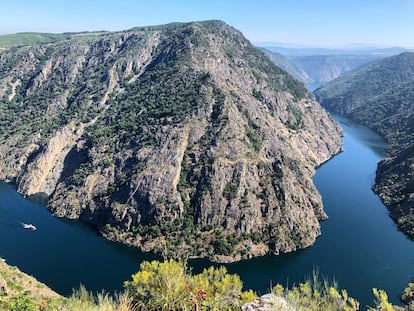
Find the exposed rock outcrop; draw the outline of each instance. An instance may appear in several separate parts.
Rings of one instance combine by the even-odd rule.
[[[83,127],[80,123],[76,125],[72,123],[58,130],[54,134],[43,147],[44,150],[39,150],[38,155],[34,157],[33,161],[29,162],[27,166],[18,179],[17,190],[22,193],[29,195],[44,193],[48,196],[50,196],[54,190],[62,173],[64,166],[64,160],[68,153],[75,143],[83,133]]]
[[[247,303],[242,306],[242,311],[295,311],[296,309],[284,298],[277,296],[273,294],[266,294],[256,299],[252,302]]]
[[[0,151],[0,178],[16,182],[19,191],[28,195],[43,193],[49,196],[48,208],[57,216],[84,220],[96,226],[105,237],[171,256],[189,256],[206,257],[219,261],[231,261],[272,252],[276,254],[310,246],[320,233],[319,221],[326,218],[320,196],[312,181],[315,168],[341,150],[341,130],[302,85],[277,67],[236,30],[219,21],[211,21],[134,29],[124,32],[95,35],[86,40],[74,36],[67,41],[20,50],[8,50],[0,53],[1,74],[0,85],[7,86],[3,93],[2,102],[7,119],[1,124]],[[14,122],[16,131],[8,128]]]

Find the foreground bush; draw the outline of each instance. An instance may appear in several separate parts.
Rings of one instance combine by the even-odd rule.
[[[94,295],[86,290],[84,286],[81,286],[79,290],[74,291],[71,297],[67,300],[65,304],[55,311],[69,311],[132,311],[136,310],[133,305],[132,299],[127,292],[121,294],[117,294],[113,296],[104,293],[100,293],[96,295]]]
[[[241,310],[241,306],[246,302],[252,302],[242,308],[245,310],[308,311],[350,311],[359,310],[359,303],[344,290],[339,290],[336,284],[319,277],[316,272],[310,279],[289,289],[279,284],[272,289],[272,294],[266,295],[256,299],[256,294],[252,291],[242,292],[242,283],[238,275],[230,275],[224,267],[217,268],[211,267],[196,275],[192,274],[183,262],[171,260],[163,262],[156,261],[144,262],[140,265],[140,271],[132,275],[132,279],[124,283],[125,289],[123,293],[112,295],[104,293],[94,294],[88,291],[82,286],[68,298],[60,296],[55,293],[48,296],[36,294],[35,290],[39,285],[32,286],[30,290],[21,283],[15,283],[19,279],[14,271],[11,278],[4,268],[0,270],[0,310],[15,311],[165,311],[224,311]],[[375,297],[374,307],[368,307],[368,311],[390,311],[413,310],[413,293],[414,283],[410,283],[402,297],[405,304],[405,309],[391,304],[385,291],[373,288],[373,293]]]
[[[272,293],[277,296],[285,299],[291,309],[283,310],[277,310],[280,311],[294,310],[297,311],[353,311],[360,310],[359,302],[355,299],[349,296],[346,290],[339,290],[336,282],[330,282],[324,278],[320,278],[318,273],[314,273],[312,277],[304,282],[299,284],[298,286],[294,286],[290,289],[285,289],[282,285],[278,284],[272,289]],[[410,307],[403,308],[398,306],[393,305],[388,301],[388,297],[385,291],[374,288],[373,293],[375,297],[375,307],[368,307],[367,310],[372,311],[402,311],[406,310],[411,311]]]
[[[147,262],[143,262],[140,266],[140,271],[132,276],[132,280],[124,283],[125,287],[132,296],[136,306],[142,310],[240,310],[241,304],[256,297],[252,291],[246,292],[242,292],[242,283],[240,279],[237,275],[230,275],[224,267],[216,268],[212,267],[204,270],[201,274],[193,275],[188,272],[185,263],[169,260],[162,263],[157,261]]]
[[[312,278],[290,289],[285,289],[282,285],[278,284],[272,289],[272,293],[277,296],[285,298],[294,309],[294,310],[313,311],[325,310],[336,311],[350,311],[359,310],[359,303],[356,299],[349,297],[346,290],[339,290],[336,283],[328,281],[319,277],[318,273],[314,273]]]
[[[414,310],[414,279],[413,279],[404,290],[401,298],[405,306],[406,305],[409,309],[410,310]]]

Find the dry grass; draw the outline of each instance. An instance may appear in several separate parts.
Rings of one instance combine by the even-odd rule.
[[[61,296],[49,288],[44,284],[39,282],[33,277],[26,274],[22,272],[16,267],[10,266],[6,263],[4,259],[0,259],[0,278],[4,279],[8,286],[7,285],[8,294],[13,295],[18,294],[24,292],[28,292],[36,300],[42,300],[48,298],[61,298]]]

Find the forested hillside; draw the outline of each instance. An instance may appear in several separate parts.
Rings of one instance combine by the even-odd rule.
[[[346,73],[356,69],[374,61],[386,57],[382,54],[358,54],[358,50],[353,54],[329,54],[334,52],[329,50],[319,52],[329,53],[328,54],[300,55],[285,55],[263,48],[262,49],[275,64],[285,70],[297,79],[305,83],[310,90],[313,90],[321,85],[333,80]],[[289,53],[289,48],[284,52]],[[312,49],[308,52],[311,53]],[[314,52],[317,53],[316,49]]]
[[[386,158],[380,162],[377,171],[374,189],[389,208],[391,216],[397,223],[400,229],[413,238],[414,234],[414,103],[414,53],[405,52],[399,55],[384,59],[337,79],[315,91],[315,95],[322,105],[331,110],[346,115],[371,128],[386,138],[389,143]]]
[[[136,28],[124,32],[73,34],[64,40],[9,48],[0,53],[0,178],[14,183],[20,193],[45,201],[52,212],[57,216],[83,220],[95,226],[106,238],[170,256],[185,257],[189,256],[204,257],[219,261],[231,261],[269,253],[288,252],[311,245],[320,233],[319,221],[326,218],[321,198],[312,181],[315,168],[341,150],[341,130],[303,85],[275,65],[236,30],[220,21],[201,22]]]

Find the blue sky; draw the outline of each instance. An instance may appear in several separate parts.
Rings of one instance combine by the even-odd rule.
[[[104,30],[123,30],[137,26],[161,24],[177,21],[188,21],[212,19],[220,19],[241,30],[248,39],[257,44],[265,42],[282,42],[308,46],[340,46],[359,43],[393,46],[414,47],[414,0],[249,0],[117,0],[0,0],[0,34],[13,33],[25,31],[46,32],[58,32]]]

